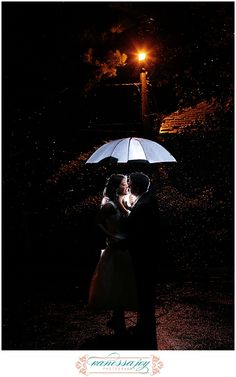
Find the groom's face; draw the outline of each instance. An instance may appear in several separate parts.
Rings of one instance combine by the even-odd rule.
[[[136,187],[133,183],[131,179],[130,178],[128,184],[131,194],[132,194],[136,196],[138,195],[138,192]]]

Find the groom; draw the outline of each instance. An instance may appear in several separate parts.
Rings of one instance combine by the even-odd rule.
[[[131,193],[137,197],[127,221],[128,239],[129,247],[133,262],[137,285],[139,302],[138,320],[134,333],[142,343],[143,348],[157,350],[155,310],[155,285],[156,263],[158,249],[159,233],[159,211],[155,197],[152,196],[149,190],[150,180],[148,176],[139,172],[129,174],[129,185]]]

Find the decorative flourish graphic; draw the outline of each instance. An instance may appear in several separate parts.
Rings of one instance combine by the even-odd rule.
[[[76,363],[76,367],[82,375],[83,374],[87,376],[88,375],[87,368],[87,360],[89,356],[87,355],[83,355],[85,356],[80,357],[78,361]]]
[[[141,356],[121,356],[118,352],[113,352],[108,355],[104,356],[93,356],[85,355],[79,358],[75,365],[78,370],[80,374],[87,376],[91,374],[123,374],[121,375],[133,373],[144,374],[152,376],[160,372],[161,368],[163,368],[163,364],[158,356],[153,355],[140,357]]]
[[[160,373],[160,369],[163,368],[163,363],[161,362],[159,357],[152,355],[152,371],[150,373],[151,376],[157,373]]]

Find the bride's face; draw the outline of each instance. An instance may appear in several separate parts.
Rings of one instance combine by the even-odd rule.
[[[128,187],[127,178],[123,178],[120,184],[118,189],[119,195],[127,195],[128,193]]]

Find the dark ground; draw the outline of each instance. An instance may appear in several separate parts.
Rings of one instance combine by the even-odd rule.
[[[62,276],[58,281],[46,280],[46,275],[42,273],[45,278],[44,282],[39,285],[28,284],[25,279],[25,286],[21,285],[15,286],[15,293],[8,297],[8,304],[3,307],[3,336],[2,349],[9,350],[87,350],[107,349],[111,350],[142,349],[142,344],[138,344],[130,335],[121,339],[114,336],[113,332],[106,327],[106,323],[110,316],[110,312],[95,314],[89,311],[86,306],[86,288],[75,283]],[[218,271],[217,276],[206,281],[188,280],[175,282],[171,281],[164,281],[157,283],[156,313],[158,346],[158,350],[234,350],[234,325],[232,283],[228,278],[226,272]],[[131,312],[126,312],[126,324],[128,328],[134,326],[136,318],[135,314]]]

